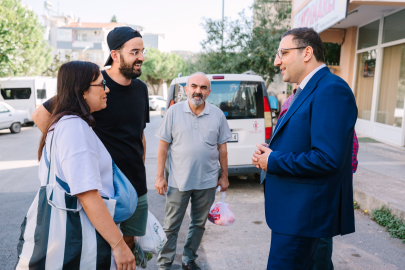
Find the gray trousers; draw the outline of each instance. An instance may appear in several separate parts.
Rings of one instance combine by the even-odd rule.
[[[168,187],[168,191],[166,199],[164,227],[163,228],[167,236],[167,240],[158,257],[157,262],[159,269],[170,269],[175,257],[176,252],[178,235],[189,201],[191,202],[191,209],[190,213],[191,221],[189,227],[188,234],[185,243],[182,259],[183,263],[187,263],[196,260],[198,256],[196,253],[202,239],[205,229],[205,224],[207,220],[210,208],[215,200],[215,188],[200,190],[193,190],[181,192],[176,188]]]

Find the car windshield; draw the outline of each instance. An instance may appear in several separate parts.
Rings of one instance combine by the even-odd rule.
[[[221,109],[224,113],[227,119],[239,119],[260,118],[264,117],[262,82],[236,81],[213,81],[211,87],[211,92],[207,100],[207,101]],[[183,83],[175,85],[174,98],[176,103],[187,99],[187,95],[185,94],[184,87],[187,83]]]

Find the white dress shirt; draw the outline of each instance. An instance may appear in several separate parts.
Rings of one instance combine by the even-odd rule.
[[[315,74],[316,72],[325,67],[327,66],[324,64],[321,65],[309,73],[302,81],[299,86],[303,91],[305,87],[309,81]]]

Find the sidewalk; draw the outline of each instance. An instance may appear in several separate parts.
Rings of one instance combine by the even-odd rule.
[[[405,222],[405,149],[393,147],[379,142],[369,138],[358,135],[360,146],[358,156],[359,163],[357,172],[354,175],[354,200],[359,204],[361,209],[370,211],[381,208],[384,205],[390,209],[392,214],[400,218]]]

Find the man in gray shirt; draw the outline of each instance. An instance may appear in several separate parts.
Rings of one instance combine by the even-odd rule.
[[[182,268],[188,270],[200,270],[195,261],[198,257],[196,253],[203,236],[209,211],[215,199],[215,190],[217,186],[221,186],[221,191],[226,191],[229,186],[227,164],[227,147],[226,143],[232,136],[224,113],[217,107],[205,101],[211,91],[209,78],[203,73],[199,72],[190,76],[185,88],[188,100],[173,105],[166,113],[155,134],[160,139],[157,160],[157,178],[155,186],[159,194],[164,196],[167,191],[165,211],[164,230],[167,236],[167,241],[160,253],[157,261],[160,270],[170,269],[174,259],[176,251],[178,233],[186,211],[189,201],[191,201],[191,209],[190,214],[191,220],[182,258]],[[168,186],[164,176],[164,168],[169,147],[170,147],[169,162],[169,181]],[[219,171],[218,159],[221,167],[221,177],[218,181]]]

